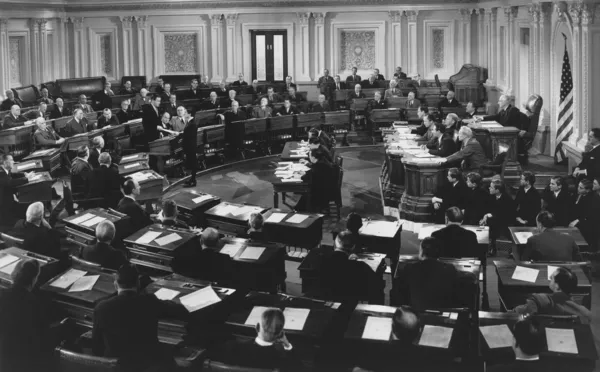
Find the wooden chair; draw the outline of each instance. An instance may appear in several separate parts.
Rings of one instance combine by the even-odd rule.
[[[0,233],[0,239],[4,244],[5,248],[13,247],[22,248],[24,244],[24,239],[21,239],[17,237],[10,235],[6,233]]]
[[[536,94],[532,94],[524,105],[526,113],[523,115],[521,129],[527,132],[523,137],[518,139],[519,142],[517,147],[518,153],[517,155],[520,163],[524,165],[528,164],[528,153],[532,146],[536,136],[539,123],[540,113],[543,105],[543,101],[542,97]]]
[[[212,361],[210,360],[206,360],[203,366],[203,370],[210,372],[278,372],[278,369],[274,369],[254,368],[238,366],[231,365],[219,362]]]
[[[116,358],[99,357],[71,351],[61,347],[57,347],[55,350],[58,358],[58,369],[63,372],[98,372],[119,371],[118,359]]]

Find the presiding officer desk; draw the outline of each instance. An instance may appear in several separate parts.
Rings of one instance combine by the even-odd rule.
[[[307,205],[310,205],[310,199],[311,195],[310,190],[310,182],[302,181],[300,170],[305,172],[310,169],[305,165],[291,161],[284,161],[278,163],[273,173],[267,175],[266,180],[272,184],[273,190],[273,208],[279,208],[279,195],[281,192],[283,204],[285,200],[286,193],[304,194],[307,198]],[[288,146],[289,142],[285,145]]]

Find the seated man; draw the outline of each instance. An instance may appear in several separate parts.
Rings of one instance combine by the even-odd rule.
[[[498,113],[495,115],[484,116],[483,119],[485,121],[495,121],[502,125],[506,127],[510,126],[520,128],[520,110],[512,105],[511,106],[512,99],[509,95],[504,94],[499,97],[498,105],[499,105]]]
[[[228,91],[228,97],[220,99],[220,103],[221,107],[227,109],[231,108],[232,102],[236,101],[237,92],[234,90],[232,89]]]
[[[191,82],[190,88],[187,92],[186,97],[188,99],[197,99],[201,98],[201,92],[199,89],[199,83],[197,79],[193,79]],[[165,90],[163,87],[160,92],[157,89],[156,92],[158,94],[162,94]]]
[[[134,112],[138,113],[142,111],[142,107],[147,104],[150,104],[151,100],[151,98],[148,94],[148,90],[144,88],[142,88],[139,93],[134,98],[131,106],[131,110]]]
[[[379,84],[376,76],[372,73],[369,77],[368,80],[363,80],[361,83],[361,87],[364,89],[375,89],[379,88]]]
[[[165,200],[162,204],[162,210],[158,218],[160,221],[161,225],[168,227],[172,227],[184,229],[188,230],[189,226],[184,222],[177,219],[178,211],[177,205],[175,201],[171,200]]]
[[[475,137],[471,129],[467,127],[461,127],[458,134],[458,139],[462,144],[462,148],[457,152],[445,158],[445,162],[449,163],[461,161],[461,165],[464,171],[471,172],[469,171],[479,172],[481,165],[486,164],[487,160],[483,149],[480,143]]]
[[[352,74],[348,76],[347,75],[346,82],[349,87],[350,87],[356,84],[361,84],[359,83],[363,80],[362,79],[360,75],[357,75],[357,67],[352,67]]]
[[[491,196],[488,190],[482,187],[482,178],[480,174],[476,172],[471,172],[467,174],[466,180],[467,190],[465,194],[465,203],[463,211],[464,217],[464,224],[469,225],[478,225],[487,211],[489,202],[491,201]]]
[[[318,103],[312,105],[311,110],[313,112],[327,112],[331,111],[330,105],[329,104],[326,100],[326,98],[324,94],[320,94],[318,98]]]
[[[474,232],[461,227],[463,220],[463,212],[457,207],[450,207],[445,212],[446,227],[437,231],[432,234],[432,238],[437,238],[441,243],[441,248],[440,257],[446,257],[453,258],[472,257],[477,258],[481,256],[478,251],[478,243],[477,236]]]
[[[546,344],[543,329],[535,318],[525,318],[516,322],[513,328],[513,344],[512,348],[516,359],[509,364],[499,364],[486,366],[486,371],[493,372],[503,372],[507,371],[516,372],[538,372],[555,370],[541,360],[539,354],[545,350]]]
[[[407,74],[402,71],[402,67],[398,66],[395,70],[394,75],[395,78],[403,79],[407,79]]]
[[[268,99],[269,105],[273,105],[271,104],[276,103],[282,102],[282,98],[279,94],[275,92],[273,87],[271,86],[269,86],[267,90],[267,94],[264,96],[262,97],[266,97]]]
[[[131,100],[127,99],[122,101],[121,102],[121,107],[117,113],[115,114],[117,119],[118,119],[119,123],[125,123],[133,119],[134,119],[134,114],[130,107],[131,103]]]
[[[359,84],[355,84],[354,89],[354,91],[349,92],[346,101],[346,109],[350,109],[355,99],[362,99],[366,98],[365,94],[362,91],[362,86]]]
[[[38,103],[42,102],[47,104],[48,105],[52,105],[54,102],[52,98],[50,96],[47,87],[46,89],[45,87],[40,90],[40,99],[38,99]]]
[[[253,118],[266,118],[271,117],[273,113],[273,109],[269,106],[269,102],[267,97],[262,97],[260,100],[260,105],[253,108],[252,115]]]
[[[435,116],[432,114],[428,113],[428,114],[423,115],[422,120],[423,122],[422,127],[426,128],[426,130],[422,135],[423,139],[429,142],[430,141],[434,138],[433,131],[434,126],[436,123]],[[420,128],[420,127],[416,130],[421,133]]]
[[[506,235],[510,236],[508,232],[508,226],[514,225],[516,210],[516,206],[511,196],[506,192],[506,188],[504,184],[501,180],[493,180],[490,185],[489,189],[492,199],[488,207],[488,211],[480,222],[481,225],[486,225],[490,227],[490,255],[496,255],[496,239],[502,235]]]
[[[65,127],[62,130],[60,134],[64,137],[71,137],[77,134],[86,133],[95,129],[92,123],[88,123],[88,121],[84,114],[83,110],[78,108],[74,110],[73,118],[67,122]]]
[[[278,308],[267,308],[263,312],[256,326],[257,337],[253,340],[249,340],[244,342],[236,341],[228,342],[222,350],[217,350],[214,357],[218,360],[228,364],[252,368],[289,370],[289,368],[296,367],[299,362],[295,360],[292,344],[288,341],[284,331],[285,317],[282,311]]]
[[[25,116],[21,115],[21,107],[17,105],[10,106],[10,112],[4,117],[3,122],[2,129],[7,129],[24,125],[28,120]]]
[[[373,110],[378,109],[387,109],[387,101],[383,100],[380,91],[376,91],[374,94],[374,98],[368,101],[366,110],[369,115],[370,115]]]
[[[600,234],[598,227],[600,226],[600,214],[597,212],[600,211],[600,196],[592,191],[593,185],[592,181],[583,178],[578,185],[575,203],[571,205],[571,221],[568,227],[577,227],[590,246],[591,250],[595,251],[597,247]]]
[[[188,313],[183,305],[170,301],[161,301],[153,294],[140,293],[139,286],[138,272],[132,264],[124,264],[116,273],[115,286],[118,291],[118,295],[102,301],[94,308],[92,338],[94,354],[100,356],[118,358],[120,366],[126,370],[141,371],[151,368],[173,368],[175,363],[167,348],[160,344],[158,338],[158,323],[160,318],[185,319]]]
[[[232,126],[231,123],[237,121],[245,120],[248,119],[246,112],[240,109],[238,101],[233,101],[231,104],[231,109],[221,114],[216,115],[222,119],[225,123],[225,139],[228,144],[234,148],[238,148],[242,146],[244,134],[244,126]]]
[[[291,76],[287,76],[285,80],[285,84],[283,88],[283,93],[288,93],[290,88],[292,88],[296,89],[297,87],[297,85],[291,81],[293,80]]]
[[[116,209],[120,200],[123,196],[121,191],[120,182],[120,178],[117,166],[112,164],[112,160],[110,154],[106,152],[102,152],[98,157],[99,166],[93,170],[90,176],[90,190],[89,194],[90,198],[97,198],[102,197],[103,199],[102,207]]]
[[[539,314],[554,315],[575,315],[581,318],[581,320],[587,322],[591,321],[591,314],[590,310],[574,302],[569,296],[577,289],[578,282],[577,277],[570,269],[563,267],[558,267],[551,275],[549,287],[552,293],[544,293],[534,294],[526,300],[526,304],[517,306],[514,311],[520,314],[529,315]]]
[[[536,217],[541,209],[541,198],[538,191],[534,186],[536,179],[535,175],[532,172],[524,171],[521,176],[520,181],[520,187],[517,192],[515,200],[517,207],[517,213],[516,220],[517,226],[536,226]]]
[[[431,144],[429,143],[425,146],[429,149],[428,152],[433,155],[441,157],[445,157],[449,156],[453,154],[457,151],[457,146],[452,134],[452,130],[447,132],[444,124],[439,123],[435,123],[431,128],[433,137],[438,139]]]
[[[418,117],[421,121],[421,125],[417,128],[412,130],[410,134],[417,134],[421,136],[425,136],[424,135],[429,129],[424,123],[424,117],[429,114],[429,110],[427,106],[423,105],[417,107],[417,115]]]
[[[238,80],[233,82],[231,85],[232,86],[237,87],[246,86],[249,84],[244,80],[244,76],[242,73],[238,73]]]
[[[308,205],[308,196],[303,194],[294,209],[298,211],[319,211],[326,207],[333,194],[333,190],[337,186],[335,181],[337,178],[334,173],[336,169],[326,159],[325,153],[318,149],[310,151],[309,156],[310,166],[310,170],[306,172],[301,172],[301,181],[310,183],[310,199],[311,205]]]
[[[75,193],[81,193],[85,195],[89,194],[90,187],[91,181],[90,183],[91,172],[94,170],[88,161],[89,157],[89,148],[86,146],[81,146],[77,148],[77,156],[73,159],[70,172],[73,191]]]
[[[119,95],[132,95],[136,94],[136,91],[133,87],[132,89],[132,85],[131,81],[126,81],[119,91]]]
[[[263,232],[263,228],[264,220],[262,214],[254,212],[250,216],[249,221],[248,219],[249,225],[249,229],[247,233],[250,239],[255,240],[265,240],[265,236]]]
[[[225,81],[221,81],[219,84],[219,86],[216,90],[217,95],[220,97],[224,97],[224,98],[228,97],[229,93],[229,89],[226,88],[226,84]]]
[[[9,89],[5,91],[6,98],[2,103],[0,106],[0,111],[6,111],[11,110],[12,106],[17,105],[19,107],[23,107],[23,105],[22,101],[18,98],[16,98],[12,89]]]
[[[322,141],[316,136],[311,136],[308,140],[308,148],[311,150],[315,149],[319,149],[324,153],[326,161],[333,165],[333,159],[330,151],[327,147],[323,145]],[[310,163],[304,159],[301,159],[300,163],[301,162],[310,167],[312,163]]]
[[[170,119],[169,125],[173,131],[178,132],[183,132],[186,126],[189,121],[193,120],[183,105],[176,108],[176,114]]]
[[[214,92],[210,92],[209,99],[201,103],[201,109],[205,111],[217,109],[221,107],[221,104],[217,96],[217,93],[213,91]]]
[[[527,241],[526,247],[521,256],[517,252],[513,251],[513,256],[519,261],[526,261],[530,260],[543,261],[582,261],[578,246],[572,236],[557,232],[553,229],[555,225],[553,214],[547,211],[541,211],[536,218],[537,227],[540,233],[529,237]]]
[[[303,96],[296,93],[296,89],[294,87],[290,87],[286,96],[289,100],[297,106],[301,103],[306,101],[306,100]]]
[[[203,75],[200,82],[199,81],[198,87],[201,89],[208,89],[212,87],[212,84],[210,83],[209,76],[207,75]]]
[[[137,181],[129,178],[124,182],[122,190],[125,196],[119,201],[117,209],[118,211],[127,215],[131,218],[132,232],[137,231],[153,223],[152,219],[150,217],[142,208],[135,199],[140,193],[140,187]]]
[[[60,259],[61,257],[61,251],[60,232],[52,228],[48,222],[44,219],[44,206],[42,202],[34,202],[28,206],[25,220],[19,220],[14,227],[14,231],[15,235],[24,239],[23,249],[32,252]]]
[[[443,112],[443,107],[460,107],[461,105],[455,98],[455,92],[453,91],[449,90],[445,98],[439,101],[438,106],[438,110],[439,112]]]
[[[39,118],[35,120],[35,122],[37,128],[34,134],[34,142],[37,149],[45,149],[55,147],[60,147],[64,143],[65,139],[59,136],[54,130],[51,126],[48,126],[44,118]]]
[[[395,80],[391,80],[390,83],[390,88],[385,91],[384,99],[388,99],[394,97],[403,97],[403,94],[401,89],[397,88],[397,83]]]
[[[157,81],[157,85],[154,89],[154,93],[160,95],[163,91],[164,93],[164,81],[162,78],[158,78]],[[196,82],[197,83],[197,79],[194,79]],[[142,89],[144,89],[143,87]]]
[[[421,104],[420,100],[415,98],[415,93],[412,91],[408,93],[406,103],[406,108],[418,108],[422,107]]]
[[[163,103],[161,109],[164,111],[169,113],[171,117],[175,117],[177,114],[177,110],[178,106],[177,97],[176,95],[172,93],[168,98],[168,99],[163,101],[161,100]]]
[[[72,115],[71,111],[65,107],[64,106],[64,101],[61,97],[57,97],[56,100],[55,104],[54,104],[49,117],[51,119],[56,119]]]
[[[570,222],[571,212],[570,210],[573,198],[566,186],[563,190],[563,185],[566,183],[562,176],[553,176],[550,180],[548,191],[544,197],[545,209],[553,214],[555,220],[558,226],[562,226],[564,227],[568,226]]]
[[[78,103],[73,106],[73,110],[76,111],[74,110],[80,109],[84,114],[88,114],[95,111],[93,109],[87,102],[87,98],[84,93],[79,96],[79,100]]]
[[[159,94],[161,98],[161,102],[168,102],[171,95],[171,84],[169,83],[165,83],[164,86],[164,90],[163,92]]]
[[[47,104],[43,102],[40,102],[37,109],[31,110],[27,112],[22,116],[26,117],[29,120],[34,120],[39,117],[46,118],[47,114]]]
[[[106,108],[110,109],[112,105],[112,101],[110,97],[115,95],[111,89],[111,83],[107,81],[105,84],[104,89],[96,92],[90,97],[93,107],[97,110],[102,110]]]
[[[92,245],[80,248],[79,257],[87,261],[99,264],[103,267],[113,270],[118,270],[123,265],[127,263],[127,259],[124,253],[112,247],[111,244],[115,237],[116,231],[114,224],[110,221],[104,220],[97,225],[95,229],[96,243]]]
[[[408,263],[400,273],[399,288],[399,295],[402,304],[407,304],[411,306],[416,310],[420,311],[428,309],[445,308],[450,308],[454,306],[454,302],[458,273],[453,265],[439,261],[441,243],[437,238],[427,237],[420,243],[419,257],[419,261],[414,263]]]
[[[360,215],[352,211],[347,217],[346,222],[346,229],[351,233],[353,240],[354,238],[354,243],[355,247],[353,253],[360,252],[363,248],[359,232],[363,225],[362,218]]]
[[[465,117],[465,119],[473,119],[476,113],[476,109],[477,109],[472,101],[469,101],[466,106]]]
[[[457,207],[462,210],[465,207],[466,185],[463,180],[463,176],[459,169],[455,168],[449,168],[447,175],[447,182],[437,191],[432,199],[432,203],[434,208],[434,215],[438,216],[437,221],[443,220],[443,215],[446,210],[451,207]]]
[[[13,226],[16,221],[21,218],[25,211],[22,205],[16,202],[17,187],[29,183],[28,178],[31,173],[12,172],[14,165],[14,160],[11,154],[0,154],[0,225]]]
[[[276,109],[276,114],[277,116],[290,115],[295,115],[299,114],[299,112],[295,106],[292,106],[290,99],[286,97],[284,101],[284,105],[277,110]]]
[[[326,149],[331,150],[335,147],[335,139],[334,139],[325,133],[320,127],[321,126],[315,126],[309,130],[308,135],[309,141],[311,138],[315,138],[319,139],[321,145],[323,145]]]
[[[97,128],[100,129],[104,127],[107,127],[119,125],[120,123],[117,117],[112,115],[112,113],[111,109],[107,108],[106,107],[103,111],[102,115],[103,116],[98,119],[97,124]]]

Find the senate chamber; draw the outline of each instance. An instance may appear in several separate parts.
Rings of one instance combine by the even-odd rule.
[[[51,0],[0,1],[0,372],[325,371],[507,371],[600,371],[600,292],[600,2],[596,0],[539,1],[503,0],[191,0]]]

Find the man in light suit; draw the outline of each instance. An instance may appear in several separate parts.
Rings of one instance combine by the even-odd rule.
[[[421,103],[420,100],[416,99],[415,97],[415,93],[411,91],[411,92],[408,93],[406,104],[406,108],[416,108],[420,107]]]
[[[541,233],[528,238],[524,251],[519,255],[518,245],[513,247],[513,255],[517,261],[527,261],[531,260],[542,261],[582,261],[578,246],[574,238],[566,234],[557,232],[553,229],[556,223],[553,214],[547,211],[542,211],[536,217],[537,228]]]
[[[352,74],[347,77],[346,80],[346,84],[349,86],[353,86],[357,84],[360,84],[362,80],[360,75],[357,75],[357,69],[358,68],[354,67],[352,69]]]
[[[397,87],[397,83],[395,80],[391,80],[390,83],[390,88],[385,91],[384,99],[388,99],[392,97],[403,97],[403,95],[402,91],[398,88]],[[413,98],[414,100],[414,95]]]
[[[462,149],[446,158],[444,162],[448,163],[460,160],[462,161],[462,168],[466,171],[479,171],[480,166],[488,162],[482,147],[479,142],[474,136],[471,129],[467,127],[462,127],[459,131],[459,139],[462,143]]]
[[[318,81],[317,86],[320,90],[320,93],[324,95],[328,100],[332,98],[332,91],[334,90],[335,82],[333,78],[329,75],[329,71],[328,69],[324,69],[323,74],[324,75],[320,77]]]
[[[186,109],[182,106],[179,106],[176,110],[176,115],[172,117],[170,121],[170,125],[172,129],[173,130],[177,132],[183,132],[183,131],[186,126],[187,122],[191,120],[191,119],[188,114]]]
[[[144,88],[142,89],[141,89],[140,93],[136,95],[133,101],[132,106],[132,111],[137,112],[138,112],[142,111],[142,107],[145,105],[150,103],[150,98],[148,95],[148,90]]]

